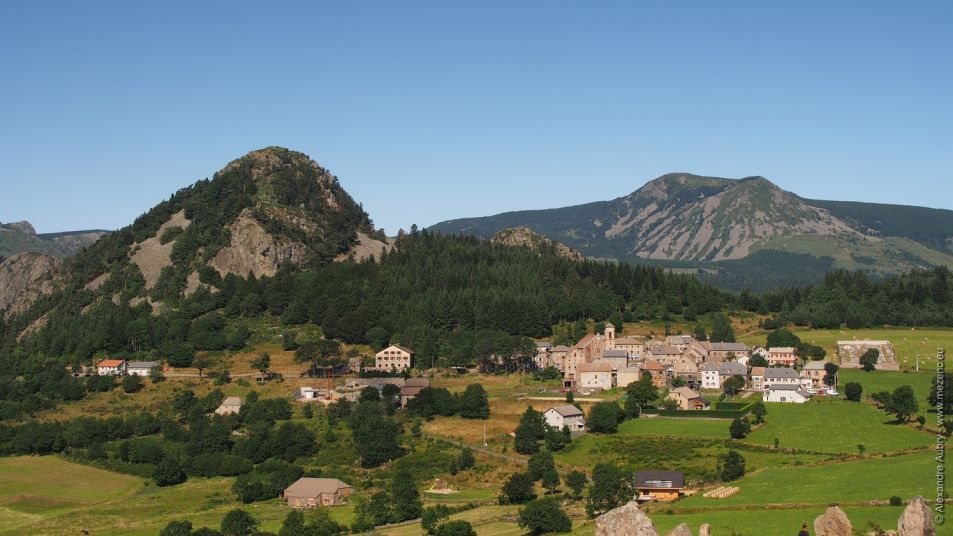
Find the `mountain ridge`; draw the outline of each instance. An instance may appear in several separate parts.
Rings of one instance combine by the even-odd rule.
[[[669,173],[652,180],[629,194],[608,200],[556,208],[506,212],[490,216],[449,220],[428,227],[429,231],[453,234],[470,234],[487,239],[500,229],[523,226],[592,257],[647,263],[677,264],[716,270],[735,270],[759,250],[783,254],[767,256],[783,264],[784,254],[808,255],[821,260],[830,258],[832,267],[864,271],[875,276],[901,273],[912,269],[953,264],[953,211],[904,206],[811,200],[782,189],[768,179],[758,175],[735,179],[703,176],[686,173]],[[925,225],[931,218],[941,223]]]

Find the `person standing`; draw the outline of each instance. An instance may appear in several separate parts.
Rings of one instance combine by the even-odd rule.
[[[810,534],[808,530],[807,529],[808,525],[805,523],[803,523],[801,529],[801,530],[798,535],[799,536],[810,536]]]

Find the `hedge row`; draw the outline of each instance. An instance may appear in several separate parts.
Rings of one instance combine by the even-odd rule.
[[[641,413],[646,414],[663,416],[668,417],[684,417],[707,418],[717,418],[732,419],[746,416],[750,413],[750,409],[738,410],[661,410],[649,408],[644,408]]]

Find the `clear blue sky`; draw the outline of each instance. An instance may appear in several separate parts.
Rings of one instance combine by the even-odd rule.
[[[413,223],[425,226],[445,219],[608,199],[629,193],[656,176],[673,170],[728,177],[762,175],[804,197],[953,207],[953,2],[468,2],[307,2],[297,3],[185,2],[21,2],[0,6],[0,221],[31,220],[42,233],[79,228],[119,228],[177,189],[212,174],[230,160],[258,147],[279,145],[303,151],[340,177],[342,184],[390,234]]]

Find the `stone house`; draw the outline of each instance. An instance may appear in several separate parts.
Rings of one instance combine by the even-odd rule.
[[[764,376],[766,367],[752,367],[750,374],[750,387],[753,389],[762,390],[764,386]]]
[[[769,366],[776,367],[776,366],[791,367],[795,365],[797,358],[796,353],[796,349],[792,347],[772,347],[768,349],[768,360]]]
[[[613,368],[611,364],[604,360],[600,359],[589,363],[583,363],[579,365],[579,379],[577,383],[577,388],[588,389],[592,389],[596,388],[606,390],[613,388]]]
[[[785,367],[770,367],[764,370],[763,388],[767,389],[774,385],[800,385],[800,378],[798,373],[793,368]]]
[[[302,477],[285,489],[282,494],[288,505],[295,508],[310,508],[324,506],[338,506],[346,503],[346,498],[353,493],[353,487],[336,478],[314,478]]]
[[[681,387],[670,390],[667,399],[676,401],[680,410],[700,410],[707,409],[711,406],[705,399],[701,397],[699,393],[687,387]]]

